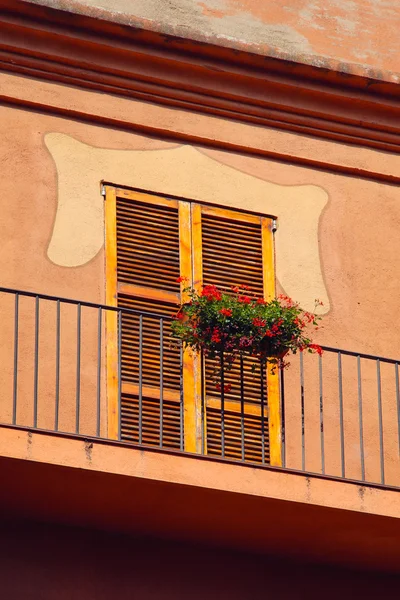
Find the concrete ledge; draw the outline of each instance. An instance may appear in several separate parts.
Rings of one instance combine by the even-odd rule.
[[[0,428],[0,468],[4,484],[0,498],[0,509],[16,515],[117,531],[157,535],[168,538],[201,542],[264,553],[303,558],[326,563],[342,564],[397,571],[400,567],[400,494],[395,490],[374,488],[274,470],[225,463],[184,455],[171,454],[42,433]]]

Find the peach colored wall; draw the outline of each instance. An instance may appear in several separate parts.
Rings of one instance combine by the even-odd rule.
[[[1,286],[95,302],[105,302],[104,257],[103,249],[86,265],[76,268],[62,268],[48,259],[47,252],[54,224],[57,204],[57,174],[54,163],[44,143],[44,136],[49,131],[66,131],[72,135],[81,136],[101,146],[107,139],[104,129],[84,126],[76,123],[19,110],[13,110],[1,107],[2,121],[8,123],[3,132],[0,152],[8,176],[3,179],[4,187],[1,203],[1,233],[4,243],[4,267],[1,277]],[[41,301],[40,314],[38,404],[38,426],[52,429],[55,423],[56,321],[56,304]],[[77,356],[77,308],[61,305],[61,351],[59,428],[63,431],[75,431],[75,416]],[[20,299],[20,307],[17,423],[28,425],[33,424],[34,354],[34,299]],[[97,311],[82,308],[81,397],[80,433],[95,434],[97,337]],[[0,295],[1,314],[8,314],[12,317],[4,320],[1,349],[2,368],[0,372],[0,379],[4,395],[0,407],[1,421],[10,422],[12,417],[13,371],[14,300],[12,296]],[[169,146],[165,143],[149,140],[130,134],[114,132],[114,139],[107,142],[108,147],[123,148],[127,146],[150,149]],[[104,378],[102,378],[102,407],[101,424],[102,434],[106,433],[107,421]],[[100,196],[100,181],[95,192]]]
[[[306,600],[323,597],[328,600],[338,598],[375,598],[383,595],[396,596],[400,577],[311,566],[285,561],[277,561],[270,557],[217,551],[210,548],[171,544],[155,539],[140,539],[102,534],[90,531],[20,523],[1,527],[0,572],[2,596],[8,600],[27,598],[31,600],[70,599],[101,600],[116,599],[154,600],[163,598],[172,600],[215,598],[234,600],[266,600],[270,598]]]
[[[319,342],[388,356],[395,355],[400,341],[400,332],[392,327],[400,308],[397,281],[393,276],[397,271],[400,242],[397,234],[400,217],[399,191],[396,186],[332,174],[296,166],[214,150],[202,150],[207,156],[256,178],[283,186],[316,185],[328,194],[328,202],[319,221],[319,246],[323,277],[332,308],[325,318]],[[1,278],[2,285],[94,301],[104,301],[104,256],[102,251],[87,264],[74,268],[61,267],[51,262],[46,255],[52,235],[57,206],[57,174],[55,165],[45,145],[44,137],[48,133],[65,133],[91,146],[125,150],[152,150],[173,148],[177,145],[138,135],[29,112],[1,107],[2,122],[7,124],[0,139],[2,160],[5,166],[2,184],[2,212],[3,266]],[[291,239],[292,252],[296,253],[298,239]],[[263,204],[246,206],[241,207],[263,210]],[[212,200],[216,202],[219,196],[212,190]]]
[[[201,152],[222,169],[230,168],[268,186],[309,186],[322,190],[328,200],[318,221],[318,261],[330,308],[318,337],[320,343],[395,357],[399,348],[400,332],[395,326],[400,307],[397,278],[400,241],[398,234],[400,215],[399,190],[395,186],[232,153],[203,148]],[[149,162],[153,155],[151,151],[177,148],[177,144],[114,129],[91,125],[25,110],[1,107],[1,118],[4,125],[0,145],[4,168],[1,199],[2,285],[97,302],[104,301],[104,254],[102,248],[88,263],[75,267],[64,267],[53,263],[47,255],[55,221],[58,197],[57,169],[45,143],[46,134],[63,134],[95,148],[140,151],[142,157],[149,150]],[[41,336],[40,424],[51,427],[54,413],[54,312],[40,319],[48,331]],[[95,377],[96,332],[93,317],[87,317],[88,332],[82,386],[83,420],[85,432],[93,432],[93,384]],[[20,422],[31,423],[32,359],[33,321],[26,318],[26,343],[21,348],[23,367],[20,379],[22,402]],[[316,157],[325,150],[331,160],[353,160],[342,145],[320,141],[315,145],[298,135],[280,133],[280,144],[297,153],[305,149]],[[76,368],[73,325],[63,333],[69,360],[62,379],[66,429],[74,429],[71,417],[75,398],[69,387]],[[2,388],[10,402],[1,406],[2,419],[10,420],[12,388],[11,384],[13,323],[10,319],[4,324],[2,354]],[[384,407],[384,424],[388,442],[385,447],[390,473],[396,479],[397,466],[395,397],[390,389],[390,397]],[[288,444],[288,456],[291,466],[299,466],[299,410],[298,397],[293,396],[287,406],[288,431],[292,432]],[[348,412],[347,446],[351,473],[359,477],[356,407],[353,394]],[[354,159],[372,168],[394,170],[398,158],[362,148],[359,153],[353,149]],[[319,450],[317,403],[308,409],[308,467],[317,463],[314,457]],[[210,201],[234,205],[244,209],[264,211],[269,202],[247,200],[244,204],[218,194],[218,190],[210,189]],[[373,421],[367,428],[372,455],[378,446],[375,398],[367,407]],[[330,471],[338,475],[337,433],[327,433],[328,450],[333,457]],[[202,116],[202,129],[212,136],[218,127],[226,128],[226,121]],[[250,147],[260,141],[251,135],[259,135],[259,128],[240,129],[240,143]],[[299,237],[292,236],[283,248],[287,256],[298,256],[300,240],[304,234],[300,226]],[[327,410],[336,428],[338,420],[337,398],[333,396]],[[300,203],[293,209],[299,212],[299,226],[307,217]],[[167,121],[170,128],[178,127],[178,119],[185,121],[187,114],[177,113],[177,122]],[[278,218],[284,221],[285,206],[279,211],[279,195],[275,207]],[[76,179],[80,178],[87,165],[83,162],[76,170]],[[299,288],[304,288],[304,274],[299,269]],[[2,300],[4,311],[11,311],[10,300]],[[154,108],[149,105],[141,104],[143,115]],[[132,165],[132,180],[129,184],[134,185],[136,165]],[[99,173],[94,193],[99,194],[100,177]],[[375,476],[377,466],[375,458],[371,469]],[[70,186],[78,194],[73,180]],[[65,98],[72,90],[65,88]],[[277,133],[270,130],[271,139]],[[332,374],[332,389],[336,384]],[[372,374],[368,381],[374,385]]]

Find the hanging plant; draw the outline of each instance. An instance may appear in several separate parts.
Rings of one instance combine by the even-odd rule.
[[[304,351],[322,353],[321,347],[313,343],[310,337],[311,330],[317,328],[321,316],[302,310],[298,303],[283,295],[270,301],[265,301],[251,292],[245,285],[231,287],[231,293],[224,292],[213,285],[206,285],[199,292],[190,287],[183,289],[190,300],[182,305],[174,316],[171,326],[172,336],[180,340],[185,346],[202,353],[212,359],[224,356],[224,370],[228,371],[239,355],[257,357],[261,363],[269,362],[280,368],[288,366],[283,357],[289,352]],[[315,308],[323,303],[316,301]],[[182,277],[177,281],[184,281]]]

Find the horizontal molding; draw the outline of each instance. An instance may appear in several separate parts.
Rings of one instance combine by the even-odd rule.
[[[204,114],[209,114],[262,127],[272,127],[286,131],[397,153],[400,149],[400,86],[336,73],[328,73],[324,70],[270,59],[261,61],[259,57],[215,49],[215,57],[212,48],[203,44],[194,49],[180,40],[180,51],[175,40],[165,38],[156,45],[150,33],[115,26],[95,19],[66,17],[66,13],[41,7],[36,19],[38,8],[19,1],[19,13],[15,12],[15,1],[0,0],[1,16],[0,69],[39,79],[46,80]]]
[[[44,70],[18,63],[9,56],[4,60],[4,53],[0,52],[0,69],[39,79],[44,79],[88,89],[172,107],[226,118],[259,126],[272,127],[287,131],[333,140],[348,144],[359,145],[389,152],[400,153],[400,127],[398,134],[364,127],[332,122],[319,118],[302,115],[297,115],[274,108],[257,109],[237,102],[196,97],[181,90],[174,90],[138,83],[134,88],[131,82],[130,88],[101,81],[99,76],[89,79],[73,74],[57,73],[53,70]]]
[[[251,124],[234,122],[214,116],[199,115],[187,110],[176,111],[172,108],[151,103],[108,95],[42,80],[31,79],[28,86],[25,79],[10,73],[2,73],[1,78],[0,102],[10,106],[37,111],[103,126],[117,128],[167,140],[235,152],[345,175],[393,184],[400,184],[400,158],[397,154],[377,153],[374,149],[360,147],[356,153],[350,145],[315,138],[299,136],[290,132],[283,132],[276,128],[256,127]]]

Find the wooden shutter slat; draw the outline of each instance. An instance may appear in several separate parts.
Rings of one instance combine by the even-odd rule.
[[[249,229],[256,231],[259,229],[261,222],[259,218],[257,223],[241,223],[236,220],[226,219],[222,219],[222,220],[217,217],[209,215],[205,215],[203,210],[203,221],[208,221],[208,231],[216,233],[220,231],[224,232],[227,229],[234,229],[237,237],[247,238]],[[251,245],[255,240],[249,240]]]
[[[154,246],[152,241],[149,236],[153,235],[155,227],[146,227],[144,226],[139,229],[139,225],[131,222],[130,227],[137,229],[135,240],[141,239],[143,241],[147,241],[150,245]],[[163,231],[158,233],[158,239],[168,241],[173,240],[176,232],[174,231],[169,232],[168,229],[164,229]],[[120,239],[126,242],[132,242],[128,235],[128,226],[124,227],[121,225],[119,225]]]

